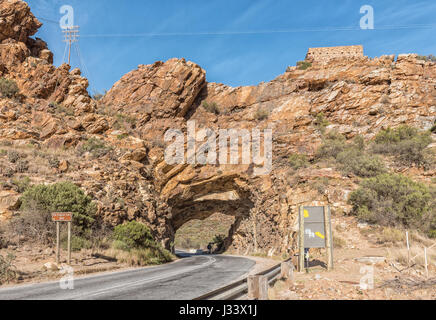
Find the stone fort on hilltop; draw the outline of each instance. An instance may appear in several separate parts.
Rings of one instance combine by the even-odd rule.
[[[363,45],[356,45],[354,46],[344,46],[330,47],[310,48],[306,56],[306,60],[312,62],[316,62],[320,63],[327,62],[333,59],[344,58],[348,59],[351,58],[363,58],[364,56]]]

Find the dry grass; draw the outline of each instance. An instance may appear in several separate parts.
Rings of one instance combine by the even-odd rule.
[[[426,247],[429,247],[435,243],[435,241],[416,231],[412,231],[414,232],[410,232],[409,239],[412,242],[421,244]]]
[[[289,289],[289,286],[286,281],[281,280],[277,280],[274,284],[273,286],[268,288],[268,296],[270,300],[280,300],[280,296],[279,293]]]
[[[174,260],[174,256],[167,251],[159,248],[148,248],[125,250],[111,248],[106,250],[104,254],[115,259],[120,263],[124,263],[130,266],[137,266],[158,265],[163,263],[170,262]]]
[[[423,247],[418,246],[414,246],[410,248],[411,264],[416,266],[414,267],[419,267],[424,268],[425,264],[424,251]],[[407,266],[408,262],[408,255],[407,248],[406,247],[402,248],[396,249],[389,251],[389,258],[403,265],[403,266]],[[427,254],[428,264],[435,266],[436,264],[436,249],[433,248],[429,250],[428,249]]]
[[[414,264],[419,267],[424,267],[425,263],[424,252],[424,247],[427,247],[427,257],[429,265],[436,266],[436,241],[428,238],[415,231],[411,232],[409,237],[410,249],[411,264]],[[404,236],[404,245],[397,249],[389,250],[388,249],[389,257],[395,261],[402,264],[402,265],[407,266],[408,262],[408,253],[407,248],[405,242],[405,234]]]
[[[334,248],[344,248],[346,245],[346,240],[345,240],[342,238],[338,236],[334,235],[333,238],[333,242]]]
[[[383,229],[381,232],[377,234],[377,239],[379,243],[383,244],[387,244],[398,245],[401,243],[405,243],[406,241],[405,231],[393,228],[388,227]]]

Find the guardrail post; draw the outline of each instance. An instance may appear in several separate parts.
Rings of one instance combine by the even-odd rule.
[[[294,266],[292,262],[290,261],[286,261],[288,262],[282,262],[281,265],[281,275],[280,277],[288,280],[292,283],[294,283]]]
[[[248,293],[247,295],[250,300],[258,299],[259,285],[259,276],[249,276],[247,280],[248,288]]]
[[[268,287],[269,289],[268,277],[266,276],[260,276],[259,279],[259,296],[258,300],[268,300]]]
[[[267,276],[263,276],[256,275],[252,276],[249,276],[247,281],[248,287],[248,299],[255,300],[268,300],[268,280]]]

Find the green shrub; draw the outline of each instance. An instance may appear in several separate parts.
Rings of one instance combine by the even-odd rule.
[[[28,171],[29,167],[29,161],[25,160],[19,160],[16,164],[16,171],[19,173],[24,173]]]
[[[15,255],[9,254],[5,257],[4,258],[1,254],[0,257],[0,285],[7,282],[7,283],[16,278],[17,274],[16,268],[14,264],[15,259]]]
[[[142,265],[159,264],[172,261],[173,257],[170,253],[155,242],[149,228],[144,224],[134,221],[132,221],[115,227],[113,235],[114,240],[112,246],[116,251],[114,254],[117,260],[120,262],[128,263],[130,265]]]
[[[418,166],[426,168],[431,165],[433,156],[426,148],[432,143],[431,133],[427,131],[425,132],[421,132],[417,129],[404,125],[394,129],[389,128],[380,131],[377,135],[372,146],[372,151],[375,153],[393,155],[401,164],[408,165],[414,164]]]
[[[270,114],[267,110],[262,108],[258,108],[254,114],[254,118],[259,121],[267,120]]]
[[[362,151],[357,148],[350,148],[347,150],[343,151],[337,155],[336,159],[339,164],[339,167],[342,172],[346,174],[354,174],[360,177],[373,177],[386,172],[386,169],[383,161],[380,157],[374,156],[369,155]]]
[[[22,193],[26,191],[30,186],[30,182],[31,182],[29,177],[24,177],[21,179],[14,179],[12,180],[12,184],[16,186],[17,192]]]
[[[71,250],[75,252],[77,251],[81,251],[83,249],[91,249],[92,247],[92,241],[84,237],[73,235],[72,234],[71,241]],[[65,251],[67,248],[68,242],[67,235],[64,235],[61,240],[62,246],[62,247]]]
[[[216,235],[212,241],[212,245],[213,243],[216,247],[216,251],[219,252],[222,250],[224,245],[225,239],[226,238],[225,235]]]
[[[130,221],[132,222],[125,223],[121,225],[116,226],[114,230],[114,238],[118,241],[124,243],[128,249],[141,248],[148,247],[154,245],[154,240],[151,233],[150,229],[145,225],[136,221]]]
[[[12,98],[16,96],[19,91],[17,84],[13,80],[9,80],[4,78],[0,78],[0,92],[4,98]]]
[[[49,105],[52,109],[53,107],[54,112],[67,115],[68,116],[74,116],[75,114],[74,110],[70,108],[64,106],[55,102],[51,102]]]
[[[108,147],[104,142],[96,138],[92,137],[83,143],[78,149],[79,154],[83,155],[84,153],[89,152],[93,157],[98,158],[103,156],[110,152],[113,148]]]
[[[329,178],[325,177],[318,177],[320,178],[316,178],[313,182],[310,183],[311,188],[315,190],[317,190],[318,193],[322,195],[325,194],[330,183]]]
[[[96,205],[89,196],[88,196],[77,186],[70,182],[63,182],[50,185],[36,185],[29,188],[24,192],[21,198],[21,210],[35,213],[42,216],[46,216],[46,220],[49,220],[52,212],[73,212],[73,226],[77,235],[81,235],[86,233],[91,228],[95,221]]]
[[[312,63],[311,63],[307,61],[298,61],[297,64],[298,69],[301,70],[306,70],[312,66]]]
[[[430,61],[431,62],[436,62],[436,56],[435,56],[431,54],[427,56],[419,55],[417,57],[418,60]]]
[[[321,159],[336,158],[336,156],[347,149],[348,147],[345,137],[341,134],[334,130],[328,132],[323,138],[323,143],[318,149],[316,153],[316,158]]]
[[[109,253],[116,258],[118,262],[127,264],[133,266],[137,266],[156,265],[172,261],[173,257],[171,253],[160,246],[156,245],[150,247],[137,249],[125,250],[114,249]]]
[[[330,124],[328,120],[325,117],[324,113],[320,112],[322,113],[317,114],[314,123],[316,128],[323,134],[324,134],[326,129]]]
[[[210,103],[210,104],[206,102],[203,102],[202,107],[208,112],[213,113],[217,115],[221,114],[220,113],[220,110],[218,106],[215,102]]]
[[[375,139],[375,144],[393,144],[398,143],[405,140],[409,140],[419,135],[419,131],[416,128],[410,127],[406,125],[402,125],[394,129],[390,128],[384,129],[380,131],[377,135]]]
[[[113,116],[114,116],[116,120],[115,121],[112,126],[114,129],[119,130],[124,130],[129,131],[130,129],[134,129],[136,126],[137,119],[133,116],[127,115],[120,113],[115,113],[117,114],[113,115],[113,112],[109,111],[109,115]]]
[[[423,218],[428,216],[431,211],[431,202],[432,198],[429,189],[426,185],[414,181],[401,175],[385,173],[376,177],[366,179],[362,181],[359,188],[350,195],[350,202],[353,206],[353,212],[361,219],[372,223],[376,223],[387,226],[421,227]]]
[[[307,156],[303,154],[292,154],[289,158],[289,163],[291,167],[295,170],[308,167],[309,163]]]
[[[129,137],[129,134],[127,133],[122,133],[124,134],[117,135],[117,139],[119,140],[123,140]]]
[[[8,160],[12,163],[16,163],[21,157],[21,156],[17,151],[13,150],[12,150],[8,152]]]
[[[54,168],[55,169],[59,168],[60,164],[60,160],[56,157],[51,157],[48,159],[48,163],[50,167],[50,168]]]
[[[436,133],[436,121],[435,119],[434,125],[431,127],[430,132],[435,133]]]

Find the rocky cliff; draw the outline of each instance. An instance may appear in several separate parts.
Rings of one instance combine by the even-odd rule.
[[[41,25],[22,1],[14,0],[0,3],[0,77],[15,80],[20,90],[14,99],[0,98],[0,143],[19,151],[30,164],[25,172],[15,164],[3,162],[0,213],[5,218],[15,214],[19,194],[11,180],[27,175],[35,182],[49,183],[60,180],[72,180],[86,190],[98,203],[100,216],[114,225],[127,220],[138,219],[148,224],[155,235],[166,247],[170,247],[177,229],[191,219],[203,219],[217,212],[236,217],[225,244],[241,253],[258,250],[273,252],[288,252],[295,244],[297,207],[303,204],[329,204],[334,208],[349,209],[346,201],[350,191],[357,187],[355,177],[343,175],[330,167],[303,169],[291,175],[287,159],[294,153],[306,154],[311,158],[321,142],[321,133],[316,124],[318,114],[323,114],[329,124],[328,129],[336,129],[350,139],[358,134],[370,140],[381,128],[405,123],[423,129],[430,129],[436,118],[436,63],[419,59],[413,54],[375,58],[353,56],[346,59],[333,59],[328,64],[314,63],[306,71],[293,66],[273,81],[256,86],[235,88],[206,81],[206,72],[193,62],[177,59],[141,66],[126,75],[98,102],[91,99],[86,91],[88,84],[77,69],[71,71],[67,64],[57,68],[52,65],[52,55],[43,40],[30,38]],[[195,120],[197,128],[224,129],[273,129],[273,167],[270,175],[254,176],[252,165],[194,165],[188,164],[168,165],[164,159],[164,134],[169,129],[179,129],[186,132],[188,120]],[[414,168],[401,168],[404,172],[425,179],[435,175],[434,171],[427,172]],[[325,177],[329,179],[329,185],[321,192],[306,182]]]

